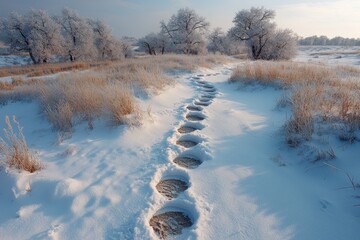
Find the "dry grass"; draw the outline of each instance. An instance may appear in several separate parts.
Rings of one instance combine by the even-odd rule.
[[[233,72],[230,78],[230,82],[242,82],[246,84],[254,82],[259,83],[266,85],[270,85],[279,84],[283,87],[288,87],[297,84],[307,82],[315,82],[319,83],[335,76],[334,72],[330,69],[324,66],[318,65],[312,65],[303,63],[285,62],[278,62],[260,61],[255,62],[248,62],[242,67],[237,67]]]
[[[48,119],[53,125],[55,129],[65,132],[70,132],[74,124],[81,121],[86,121],[90,129],[92,129],[94,120],[101,117],[108,118],[115,124],[120,124],[125,122],[124,117],[136,111],[136,105],[134,97],[129,88],[119,83],[108,80],[106,76],[98,73],[74,73],[72,74],[65,74],[52,81],[45,81],[33,86],[33,93],[40,102],[43,110]]]
[[[173,69],[192,70],[198,67],[209,67],[213,65],[230,61],[228,57],[218,55],[193,56],[170,54],[155,56],[147,56],[136,59],[128,59],[124,61],[120,61],[84,62],[77,62],[73,63],[69,62],[63,63],[43,64],[39,65],[17,66],[9,67],[0,67],[0,77],[14,76],[23,75],[29,77],[43,76],[68,71],[92,69],[94,68],[99,69],[112,65],[121,65],[124,63],[131,63],[131,62],[156,65],[163,69]]]
[[[230,79],[231,82],[240,82],[244,84],[248,84],[259,83],[265,85],[279,86],[290,90],[291,96],[287,99],[282,99],[280,104],[289,103],[293,114],[285,125],[285,135],[286,141],[289,145],[294,147],[299,145],[303,140],[309,141],[315,130],[315,122],[330,123],[342,123],[348,130],[353,131],[360,129],[360,83],[358,80],[360,77],[360,70],[353,67],[340,66],[331,68],[327,66],[311,64],[287,62],[256,62],[254,63],[248,63],[243,67],[238,67],[233,73]]]
[[[14,167],[20,170],[24,170],[32,173],[41,169],[42,167],[39,161],[32,152],[28,149],[26,141],[21,129],[19,122],[17,122],[15,116],[13,118],[13,122],[16,126],[17,130],[17,134],[13,128],[11,122],[8,115],[5,120],[8,129],[4,128],[5,139],[0,138],[0,153],[1,159],[3,159],[10,167]]]
[[[81,62],[69,63],[71,62],[63,63],[46,64],[36,65],[21,66],[3,67],[0,68],[0,77],[23,75],[29,77],[41,76],[53,74],[61,72],[79,70],[83,70],[101,66],[105,66],[110,64],[110,62],[97,62],[91,63]]]
[[[151,56],[121,61],[83,65],[79,62],[79,67],[68,65],[78,70],[92,67],[92,69],[85,72],[73,72],[60,74],[54,79],[46,80],[39,78],[25,80],[19,77],[13,79],[11,83],[4,84],[0,93],[0,102],[5,103],[9,101],[35,100],[39,102],[43,113],[56,130],[65,133],[71,133],[74,125],[85,120],[91,130],[94,126],[94,120],[101,118],[108,120],[113,124],[133,123],[139,117],[139,113],[134,94],[141,93],[156,93],[175,81],[166,75],[167,71],[176,69],[190,71],[200,67],[209,67],[230,61],[227,57],[215,55],[199,56],[171,55]],[[42,66],[19,67],[16,74],[26,72],[33,67],[41,71]],[[67,65],[55,65],[64,71]],[[51,65],[44,65],[45,70]]]

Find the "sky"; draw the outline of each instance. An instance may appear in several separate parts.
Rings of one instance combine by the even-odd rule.
[[[152,0],[38,0],[0,0],[0,17],[7,17],[9,13],[15,11],[21,13],[26,13],[30,8],[47,10],[50,14],[60,14],[62,7],[68,7],[74,9],[81,15],[88,17],[101,19],[105,21],[112,27],[114,34],[120,37],[122,36],[141,37],[151,32],[155,32],[159,31],[160,21],[163,20],[167,21],[178,9],[188,7],[195,10],[198,14],[207,18],[211,25],[211,28],[220,27],[226,32],[232,25],[232,21],[235,15],[238,11],[252,7],[263,7],[275,10],[276,14],[275,22],[282,28],[287,28],[291,29],[300,36],[324,35],[330,37],[340,36],[347,37],[360,38],[360,0],[261,0]]]

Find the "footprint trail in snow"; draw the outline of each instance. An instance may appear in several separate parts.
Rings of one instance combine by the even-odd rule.
[[[203,160],[193,152],[188,152],[202,143],[202,138],[190,134],[196,131],[200,131],[205,127],[201,122],[206,119],[206,115],[202,111],[213,102],[216,96],[217,89],[205,80],[204,75],[199,75],[191,77],[191,78],[197,88],[199,94],[198,98],[193,99],[192,104],[186,105],[185,123],[181,125],[177,128],[177,132],[183,135],[176,141],[176,145],[184,150],[171,162],[180,170],[190,171],[200,166],[203,162]],[[176,204],[171,204],[172,208],[164,207],[159,209],[152,217],[149,222],[149,224],[161,239],[165,239],[171,236],[182,234],[183,229],[191,227],[196,221],[189,211],[183,208],[180,204],[177,208]],[[191,185],[191,178],[187,181],[173,177],[163,177],[156,186],[156,190],[169,201],[169,204],[176,199],[181,193],[186,191]]]

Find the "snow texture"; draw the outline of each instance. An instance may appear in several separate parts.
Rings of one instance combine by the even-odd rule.
[[[16,115],[19,122],[23,125],[29,146],[34,149],[45,166],[43,170],[31,174],[4,168],[0,171],[0,239],[159,239],[149,223],[153,216],[168,216],[164,213],[179,212],[186,215],[180,235],[175,235],[176,239],[323,239],[331,240],[344,239],[358,239],[360,209],[354,205],[359,204],[358,193],[352,189],[346,175],[320,163],[316,165],[305,160],[305,156],[289,148],[284,144],[280,130],[290,113],[275,109],[277,100],[281,97],[281,91],[270,88],[238,89],[238,85],[226,83],[235,64],[211,69],[199,69],[197,74],[186,74],[177,79],[177,84],[150,98],[137,100],[143,109],[151,109],[144,116],[143,124],[138,127],[125,127],[111,128],[101,121],[94,122],[95,130],[88,130],[86,124],[78,125],[72,137],[59,144],[57,134],[51,131],[51,125],[41,116],[35,103],[12,103],[0,107],[0,119],[4,119],[6,115]],[[337,158],[330,163],[359,177],[360,162],[356,158],[360,153],[359,143],[347,145],[329,137],[337,153]],[[164,179],[177,179],[187,184],[188,188],[178,192],[172,200],[158,192],[157,185]],[[205,93],[204,83],[217,89],[212,93],[211,104],[199,107],[196,111],[189,110]],[[193,157],[201,161],[196,168],[186,168],[173,161],[178,157]],[[177,145],[178,140],[197,142],[195,146],[187,148]],[[190,121],[185,118],[189,113],[204,117],[202,121]],[[196,129],[190,133],[182,133],[177,130],[182,126],[187,126]]]

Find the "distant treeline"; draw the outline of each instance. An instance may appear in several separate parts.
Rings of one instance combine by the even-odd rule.
[[[356,38],[349,38],[339,37],[329,38],[325,36],[315,36],[317,35],[299,39],[299,45],[314,46],[312,45],[319,46],[323,46],[327,45],[336,46],[360,46],[360,38],[354,39]]]

